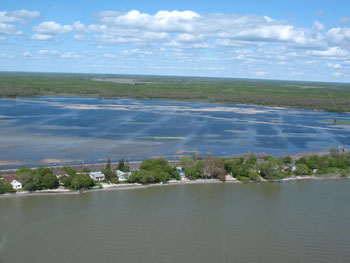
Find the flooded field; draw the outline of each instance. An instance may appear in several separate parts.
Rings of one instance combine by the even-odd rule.
[[[0,168],[12,168],[24,164],[29,165],[64,164],[102,162],[109,158],[116,160],[123,157],[132,160],[141,160],[148,157],[159,156],[174,156],[178,153],[196,151],[222,156],[248,152],[265,153],[279,156],[303,152],[324,150],[333,147],[350,144],[350,114],[346,114],[287,108],[273,108],[256,106],[202,103],[198,102],[180,102],[156,100],[126,99],[106,99],[79,97],[39,97],[35,98],[0,99]],[[331,120],[342,120],[337,122]]]

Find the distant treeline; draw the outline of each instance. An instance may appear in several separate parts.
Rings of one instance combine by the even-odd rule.
[[[185,100],[197,100],[224,103],[239,103],[272,106],[285,106],[341,112],[350,112],[350,84],[307,82],[231,79],[209,78],[181,77],[131,76],[80,74],[55,74],[33,73],[0,73],[0,97],[38,96],[49,95],[71,95],[105,97],[118,97]],[[127,83],[119,83],[114,80],[120,78],[131,81]],[[103,81],[96,81],[96,79],[103,79]]]

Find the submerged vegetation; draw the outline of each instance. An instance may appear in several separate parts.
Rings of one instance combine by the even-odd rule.
[[[182,77],[140,76],[93,75],[89,74],[55,74],[33,73],[0,73],[0,97],[34,96],[53,95],[72,95],[106,97],[120,97],[139,98],[185,100],[198,100],[222,103],[238,103],[274,106],[286,106],[342,112],[350,112],[350,84],[306,82],[234,79],[212,78]],[[104,80],[96,82],[96,78]]]
[[[334,119],[336,120],[324,120],[322,121],[326,123],[339,124],[350,124],[350,121],[346,120],[338,120]]]
[[[145,138],[142,138],[142,140],[151,141],[174,141],[183,140],[183,138],[175,137],[149,137]]]

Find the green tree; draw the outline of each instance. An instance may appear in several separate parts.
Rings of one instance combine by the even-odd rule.
[[[81,174],[73,174],[75,175],[68,176],[63,178],[62,181],[65,187],[69,189],[75,190],[86,189],[91,187],[95,184],[93,180],[91,179],[89,175]]]
[[[19,180],[22,184],[24,189],[28,191],[42,190],[47,189],[53,189],[58,187],[58,181],[56,177],[53,173],[51,169],[47,168],[41,167],[35,170],[26,167],[22,167],[17,171],[17,175],[19,178]]]
[[[300,176],[305,175],[309,175],[310,173],[310,171],[308,167],[304,164],[297,164],[296,167],[295,174]]]
[[[80,171],[83,173],[87,173],[88,175],[91,171],[89,168],[85,167]]]
[[[66,166],[62,168],[62,171],[66,173],[70,176],[74,175],[76,174],[76,170],[69,166]]]
[[[112,169],[111,162],[109,158],[105,168],[101,171],[105,176],[105,180],[108,182],[114,181],[116,180],[115,177],[117,177],[116,172],[116,171]]]
[[[293,162],[292,158],[290,156],[286,156],[282,158],[282,160],[285,165],[292,164]]]
[[[118,162],[117,169],[118,170],[125,172],[129,172],[130,170],[130,168],[127,162],[125,162],[123,158]]]
[[[170,166],[167,160],[160,158],[162,159],[157,159],[153,161],[151,159],[147,159],[142,162],[140,166],[140,170],[133,172],[129,177],[128,181],[132,183],[139,183],[143,184],[156,183],[163,182],[164,183],[172,179],[180,180],[181,179],[179,174],[174,167]]]
[[[8,182],[7,182],[0,178],[0,194],[3,194],[9,192],[15,192],[15,191],[12,187],[12,185]]]
[[[270,156],[260,165],[260,172],[261,176],[269,180],[279,176],[282,174],[283,163],[281,159],[276,159]]]

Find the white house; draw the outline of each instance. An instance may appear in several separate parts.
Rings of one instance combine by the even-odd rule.
[[[105,175],[101,172],[90,172],[89,174],[90,178],[96,181],[101,181],[105,180]]]
[[[118,175],[119,181],[127,181],[128,178],[131,173],[129,172],[124,172],[120,170],[117,170],[116,173],[117,177]]]
[[[9,183],[11,183],[13,189],[18,190],[22,189],[22,185],[21,182],[20,182],[16,180],[13,180]]]

